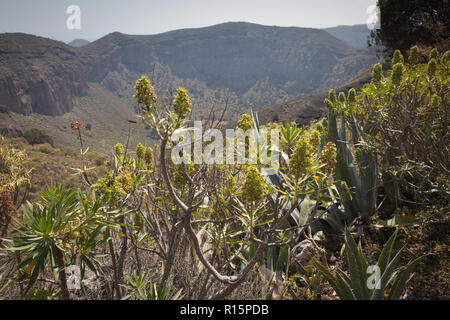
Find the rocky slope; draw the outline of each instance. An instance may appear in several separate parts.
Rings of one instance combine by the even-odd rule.
[[[252,108],[257,110],[301,95],[320,91],[346,82],[375,62],[375,54],[365,49],[356,49],[322,30],[299,28],[271,27],[245,23],[227,23],[205,28],[178,30],[162,34],[146,36],[135,36],[113,33],[77,49],[64,43],[23,34],[0,34],[0,112],[15,112],[23,114],[38,113],[48,115],[59,115],[72,111],[74,98],[86,96],[90,81],[100,83],[121,98],[132,98],[134,81],[142,74],[151,74],[162,97],[170,98],[167,88],[184,85],[189,90],[194,102],[194,112],[197,117],[206,117],[213,108],[227,97],[229,104],[229,118],[233,118],[240,113]]]
[[[86,67],[91,60],[89,56],[63,43],[39,37],[18,33],[14,34],[0,34],[0,111],[27,114],[36,113],[50,115],[61,115],[71,110],[73,106],[73,98],[79,96],[85,96],[87,92],[88,73]]]
[[[317,120],[325,116],[326,110],[324,99],[329,96],[327,91],[317,93],[304,96],[281,103],[265,108],[259,112],[259,119],[262,124],[266,124],[270,122],[295,122],[301,125],[306,125],[313,120]],[[369,82],[371,78],[371,68],[360,73],[356,78],[342,86],[335,87],[336,92],[345,91],[346,95],[351,88],[359,89],[365,84]]]

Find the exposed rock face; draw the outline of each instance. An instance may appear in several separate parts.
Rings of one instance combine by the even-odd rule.
[[[72,99],[76,96],[84,96],[87,92],[87,74],[85,63],[89,58],[61,42],[23,34],[2,34],[0,38],[0,103],[4,106],[3,111],[11,111],[24,114],[37,113],[57,116],[70,111],[73,107]]]

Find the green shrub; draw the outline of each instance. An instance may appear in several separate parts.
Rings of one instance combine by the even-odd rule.
[[[39,144],[35,145],[33,149],[37,150],[39,152],[46,154],[53,154],[55,150],[53,148],[49,143],[42,143],[44,144]]]
[[[33,128],[25,133],[24,136],[30,145],[49,143],[53,148],[54,144],[53,139],[43,130],[35,129]]]

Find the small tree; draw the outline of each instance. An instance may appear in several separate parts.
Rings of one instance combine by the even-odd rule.
[[[25,131],[24,137],[28,142],[31,145],[48,143],[52,146],[54,146],[53,141],[53,140],[44,130],[34,129],[34,128],[30,130],[26,132]]]
[[[164,286],[172,274],[176,253],[185,255],[181,248],[185,242],[190,243],[194,255],[202,267],[195,282],[200,284],[196,298],[223,299],[241,284],[259,262],[275,249],[295,243],[314,218],[319,202],[328,186],[329,173],[334,163],[334,157],[322,156],[318,149],[320,141],[319,133],[303,130],[303,135],[289,136],[292,140],[286,154],[292,154],[288,167],[280,171],[281,183],[273,184],[263,176],[264,168],[258,161],[256,165],[244,164],[227,165],[215,164],[192,164],[183,162],[177,165],[171,163],[168,154],[173,148],[171,137],[173,133],[184,129],[187,124],[187,117],[191,109],[191,102],[185,90],[179,88],[171,106],[159,106],[152,86],[145,76],[136,83],[136,97],[143,120],[138,123],[153,127],[159,139],[159,154],[150,184],[138,192],[143,199],[135,210],[141,213],[146,223],[145,230],[156,243],[155,251],[164,261],[164,269],[159,286]],[[306,194],[311,194],[317,204],[308,215],[309,219],[292,228],[288,221],[291,217]],[[255,119],[247,115],[239,123],[247,129],[255,128],[255,135],[259,136],[259,125]],[[258,145],[257,154],[268,152],[267,146]],[[207,230],[206,242],[199,235],[201,230]],[[204,135],[199,143],[204,144]],[[182,158],[189,155],[182,153]],[[282,267],[284,260],[280,259]]]
[[[448,19],[450,7],[448,0],[379,0],[378,5],[380,9],[381,17],[381,27],[373,36],[374,41],[382,44],[390,53],[399,48],[403,54],[413,46],[418,44],[432,47],[435,46],[444,51],[450,49],[450,43],[448,40],[448,35],[450,31],[449,19]]]

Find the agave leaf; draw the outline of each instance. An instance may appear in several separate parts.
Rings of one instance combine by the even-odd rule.
[[[403,267],[397,276],[394,282],[388,297],[389,300],[395,300],[400,299],[400,297],[403,292],[405,285],[408,281],[410,278],[410,276],[417,266],[426,256],[427,255],[424,255],[410,262],[407,266]]]
[[[363,129],[363,134],[368,134],[373,127],[375,123],[376,113],[376,111],[375,110],[370,113],[366,122]]]
[[[377,225],[379,225],[385,227],[394,227],[412,225],[418,225],[419,222],[417,218],[407,216],[395,215],[391,219],[378,222]]]
[[[361,169],[361,197],[366,200],[360,202],[364,207],[364,213],[370,214],[374,213],[376,209],[377,187],[378,167],[376,162],[375,155],[368,152],[363,152],[360,165]]]
[[[344,300],[357,300],[347,282],[340,276],[334,276],[330,271],[314,258],[312,260],[314,265],[321,274],[327,279],[334,289],[339,297]]]
[[[405,247],[405,246],[399,250],[395,256],[390,262],[383,273],[382,274],[380,279],[376,285],[376,289],[372,292],[371,300],[379,300],[383,299],[385,289],[391,279],[397,265],[400,260],[403,251]]]
[[[398,232],[397,229],[391,236],[385,245],[382,251],[378,260],[377,266],[380,268],[380,274],[383,274],[390,259],[392,251]]]
[[[275,271],[274,266],[275,253],[275,249],[274,247],[270,247],[267,249],[266,256],[266,265],[267,269],[273,272]]]
[[[279,251],[277,260],[275,268],[275,271],[283,271],[284,268],[282,267],[286,264],[288,264],[289,246],[282,246]]]
[[[369,299],[369,292],[366,283],[366,272],[367,268],[364,267],[368,264],[365,260],[360,254],[356,243],[353,237],[348,229],[346,229],[345,234],[345,242],[347,246],[348,258],[349,265],[350,271],[350,278],[352,282],[352,287],[355,292],[355,296],[359,299]]]

